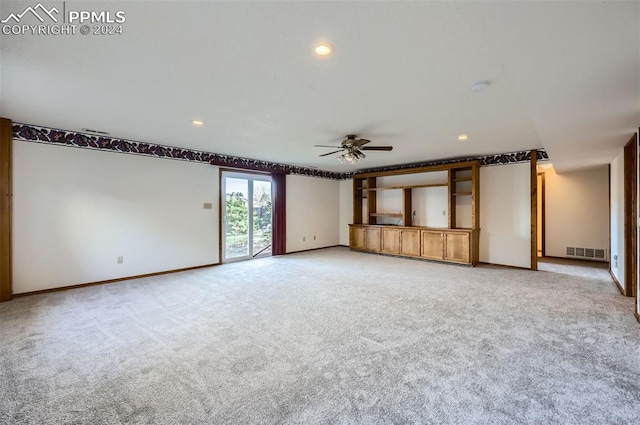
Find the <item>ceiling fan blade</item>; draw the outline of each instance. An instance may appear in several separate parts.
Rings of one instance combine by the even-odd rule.
[[[329,145],[312,145],[315,147],[321,147],[338,148],[342,148],[341,146]]]
[[[355,139],[353,143],[354,146],[362,146],[371,142],[370,140],[366,139]]]
[[[394,148],[391,146],[371,146],[367,147],[363,147],[360,149],[365,150],[384,151],[390,151]]]
[[[342,149],[341,149],[339,150],[338,150],[331,152],[319,155],[319,157],[322,157],[334,154],[342,151]]]

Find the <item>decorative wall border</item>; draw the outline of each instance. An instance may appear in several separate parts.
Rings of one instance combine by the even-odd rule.
[[[344,173],[326,171],[312,168],[296,166],[202,151],[181,148],[109,137],[97,136],[92,134],[55,129],[27,124],[13,123],[13,138],[18,140],[51,144],[81,148],[116,152],[130,154],[210,164],[214,165],[284,174],[295,174],[332,179],[345,179]]]
[[[99,136],[87,133],[69,131],[19,123],[13,123],[13,138],[17,140],[123,153],[130,154],[210,164],[214,165],[284,174],[293,174],[339,180],[351,178],[355,173],[370,172],[393,171],[435,165],[451,164],[475,160],[479,160],[481,166],[505,165],[525,162],[529,162],[531,158],[531,150],[466,158],[457,158],[445,160],[429,161],[364,169],[350,172],[334,172],[306,167],[296,166],[203,151],[194,150],[123,139]],[[537,149],[537,155],[538,161],[545,161],[549,159],[545,149]]]
[[[381,167],[370,168],[356,171],[358,173],[366,173],[373,172],[394,171],[429,166],[451,164],[473,161],[479,161],[481,167],[501,165],[529,162],[531,159],[531,150],[472,157],[457,158],[445,160],[430,161],[426,161],[407,164],[403,164]],[[538,161],[549,161],[548,155],[544,149],[536,149]],[[352,176],[355,172],[349,174]]]

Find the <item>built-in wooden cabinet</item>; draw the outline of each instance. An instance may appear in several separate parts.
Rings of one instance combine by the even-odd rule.
[[[381,240],[382,247],[381,252],[391,254],[399,254],[401,245],[401,230],[397,228],[382,228],[382,242]]]
[[[350,226],[350,246],[352,249],[375,252],[381,252],[381,230],[379,227],[363,226]]]
[[[433,260],[470,264],[478,264],[477,251],[472,248],[478,244],[479,231],[460,229],[435,229],[412,227],[373,225],[351,225],[350,229],[351,235],[351,249],[388,254],[423,258]]]
[[[400,254],[408,256],[416,257],[420,256],[421,252],[420,235],[420,230],[416,229],[405,229],[400,230]]]
[[[421,256],[424,258],[438,260],[444,260],[444,233],[440,231],[423,230],[421,233],[421,239],[422,243]]]
[[[420,256],[420,230],[415,229],[401,228],[393,226],[380,226],[382,238],[381,239],[381,252],[387,254],[411,256],[417,257]]]
[[[444,259],[448,261],[464,263],[471,263],[471,232],[456,232],[448,231],[444,233]]]
[[[381,229],[376,227],[370,227],[366,229],[366,235],[365,239],[366,243],[366,250],[373,252],[380,252],[381,248],[381,239],[380,237],[381,233]]]
[[[430,230],[425,230],[421,231],[422,239],[422,257],[429,259],[441,260],[467,264],[477,264],[477,249],[473,250],[472,247],[478,243],[478,232],[473,230],[457,230],[445,229],[440,231]]]
[[[366,235],[367,227],[363,226],[350,226],[350,247],[353,249],[362,250],[366,250]]]
[[[372,252],[475,265],[479,262],[479,162],[469,162],[384,172],[355,174],[353,178],[353,223],[350,228],[350,245],[352,249]],[[446,221],[437,228],[416,225],[415,220],[416,212],[413,202],[413,190],[434,187],[446,188],[447,204],[442,213],[447,215]],[[423,183],[383,185],[381,177],[426,173],[439,172],[438,176],[444,176],[438,181],[427,181]],[[396,200],[395,211],[389,211],[389,206],[379,211],[379,194],[383,191],[394,191],[392,198]]]

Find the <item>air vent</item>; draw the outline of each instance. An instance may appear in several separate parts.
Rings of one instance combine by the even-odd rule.
[[[607,249],[600,249],[577,247],[566,247],[566,256],[571,257],[582,259],[594,260],[599,261],[608,261]]]
[[[95,134],[100,135],[109,135],[109,133],[104,131],[97,130],[86,128],[82,128],[82,130],[83,132]]]

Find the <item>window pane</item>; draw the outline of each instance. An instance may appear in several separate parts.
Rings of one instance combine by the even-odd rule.
[[[271,189],[271,181],[265,181],[255,180],[253,188],[253,255],[260,254],[271,254],[272,228],[272,212]]]
[[[225,181],[225,258],[235,258],[249,255],[249,217],[248,180],[244,179],[227,177]]]

